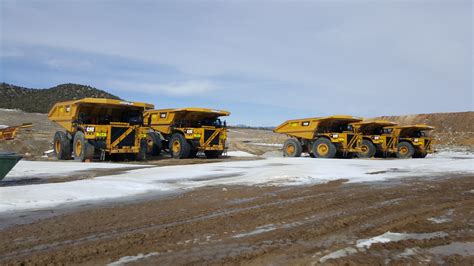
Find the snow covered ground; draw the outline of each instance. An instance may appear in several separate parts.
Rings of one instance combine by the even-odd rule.
[[[76,173],[80,171],[89,171],[99,169],[116,169],[136,167],[142,168],[143,165],[122,164],[108,163],[92,163],[68,162],[60,162],[28,161],[22,160],[14,167],[4,180],[7,181],[18,180],[32,178],[66,177],[71,176],[71,173]]]
[[[124,173],[68,182],[10,186],[0,187],[0,212],[12,212],[22,210],[49,208],[66,203],[75,203],[85,201],[117,199],[128,196],[136,196],[147,192],[159,193],[184,190],[211,185],[297,185],[321,183],[339,179],[347,179],[351,182],[377,181],[407,177],[422,177],[447,176],[457,174],[474,174],[474,154],[464,153],[443,152],[423,159],[394,160],[362,159],[324,159],[302,158],[270,158],[261,160],[224,162],[220,163],[143,168],[143,165],[137,166],[142,168],[128,171]],[[108,168],[117,169],[134,166],[127,164],[57,162],[34,162],[22,161],[15,168],[4,180],[16,180],[26,177],[48,178],[50,176],[67,176],[75,171]]]

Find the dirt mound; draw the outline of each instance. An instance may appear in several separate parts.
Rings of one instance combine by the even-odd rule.
[[[32,113],[27,113],[17,110],[4,110],[0,109],[0,125],[7,125],[12,126],[24,123],[32,123],[34,127],[27,129],[19,129],[17,136],[14,140],[8,140],[0,141],[0,151],[10,151],[25,155],[26,157],[35,158],[42,156],[44,151],[52,149],[51,143],[55,132],[60,129],[60,127],[49,121],[46,114]]]
[[[436,132],[474,132],[474,112],[455,112],[451,113],[443,113],[421,114],[398,116],[383,116],[379,118],[396,122],[402,125],[415,124],[427,124],[436,127]]]
[[[399,123],[400,125],[417,124],[426,124],[436,127],[432,134],[438,144],[452,146],[465,146],[470,148],[474,148],[474,112],[470,111],[470,112],[437,113],[429,114],[421,114],[398,116],[384,116],[376,118],[378,119],[383,119],[393,121]]]

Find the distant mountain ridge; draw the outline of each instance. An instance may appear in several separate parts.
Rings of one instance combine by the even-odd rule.
[[[9,109],[18,109],[26,112],[39,113],[48,113],[52,106],[56,103],[61,101],[74,100],[88,97],[91,98],[101,98],[120,99],[119,97],[104,91],[90,86],[70,83],[66,84],[62,84],[48,89],[38,89],[26,88],[4,83],[0,83],[0,108]]]

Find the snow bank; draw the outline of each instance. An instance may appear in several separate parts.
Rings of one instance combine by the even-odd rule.
[[[227,151],[226,154],[227,156],[234,157],[256,157],[256,155],[246,152],[242,151]]]
[[[226,162],[207,164],[171,166],[162,167],[142,168],[115,175],[97,177],[93,179],[80,180],[68,182],[5,187],[0,187],[0,212],[52,207],[65,203],[72,203],[84,201],[113,199],[150,192],[157,193],[162,193],[166,191],[177,191],[213,185],[296,185],[320,183],[338,179],[347,179],[351,182],[379,181],[404,177],[421,177],[446,176],[456,174],[474,174],[474,155],[440,154],[424,159],[391,160],[361,159],[324,159],[302,158],[271,158],[263,160]],[[96,168],[120,168],[133,166],[126,164],[87,163],[59,162],[35,162],[21,161],[18,166],[8,175],[6,180],[28,176],[45,177],[51,175],[61,175],[66,176],[71,172]]]
[[[29,161],[23,160],[18,163],[6,177],[3,181],[8,181],[31,178],[40,178],[63,177],[69,176],[80,171],[89,171],[97,169],[115,169],[135,167],[143,167],[143,165],[124,164],[106,163],[95,163],[65,162],[59,162]]]

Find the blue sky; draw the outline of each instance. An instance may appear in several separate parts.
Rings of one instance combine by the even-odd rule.
[[[0,81],[33,88],[47,88],[62,83],[80,83],[103,89],[127,99],[154,103],[157,108],[199,106],[231,110],[232,115],[228,120],[231,124],[274,125],[291,118],[343,114],[350,114],[366,117],[385,115],[473,110],[473,19],[473,6],[471,1],[442,0],[410,1],[401,0],[303,1],[134,1],[89,0],[79,1],[36,0],[26,1],[0,0],[1,15],[0,20]]]

